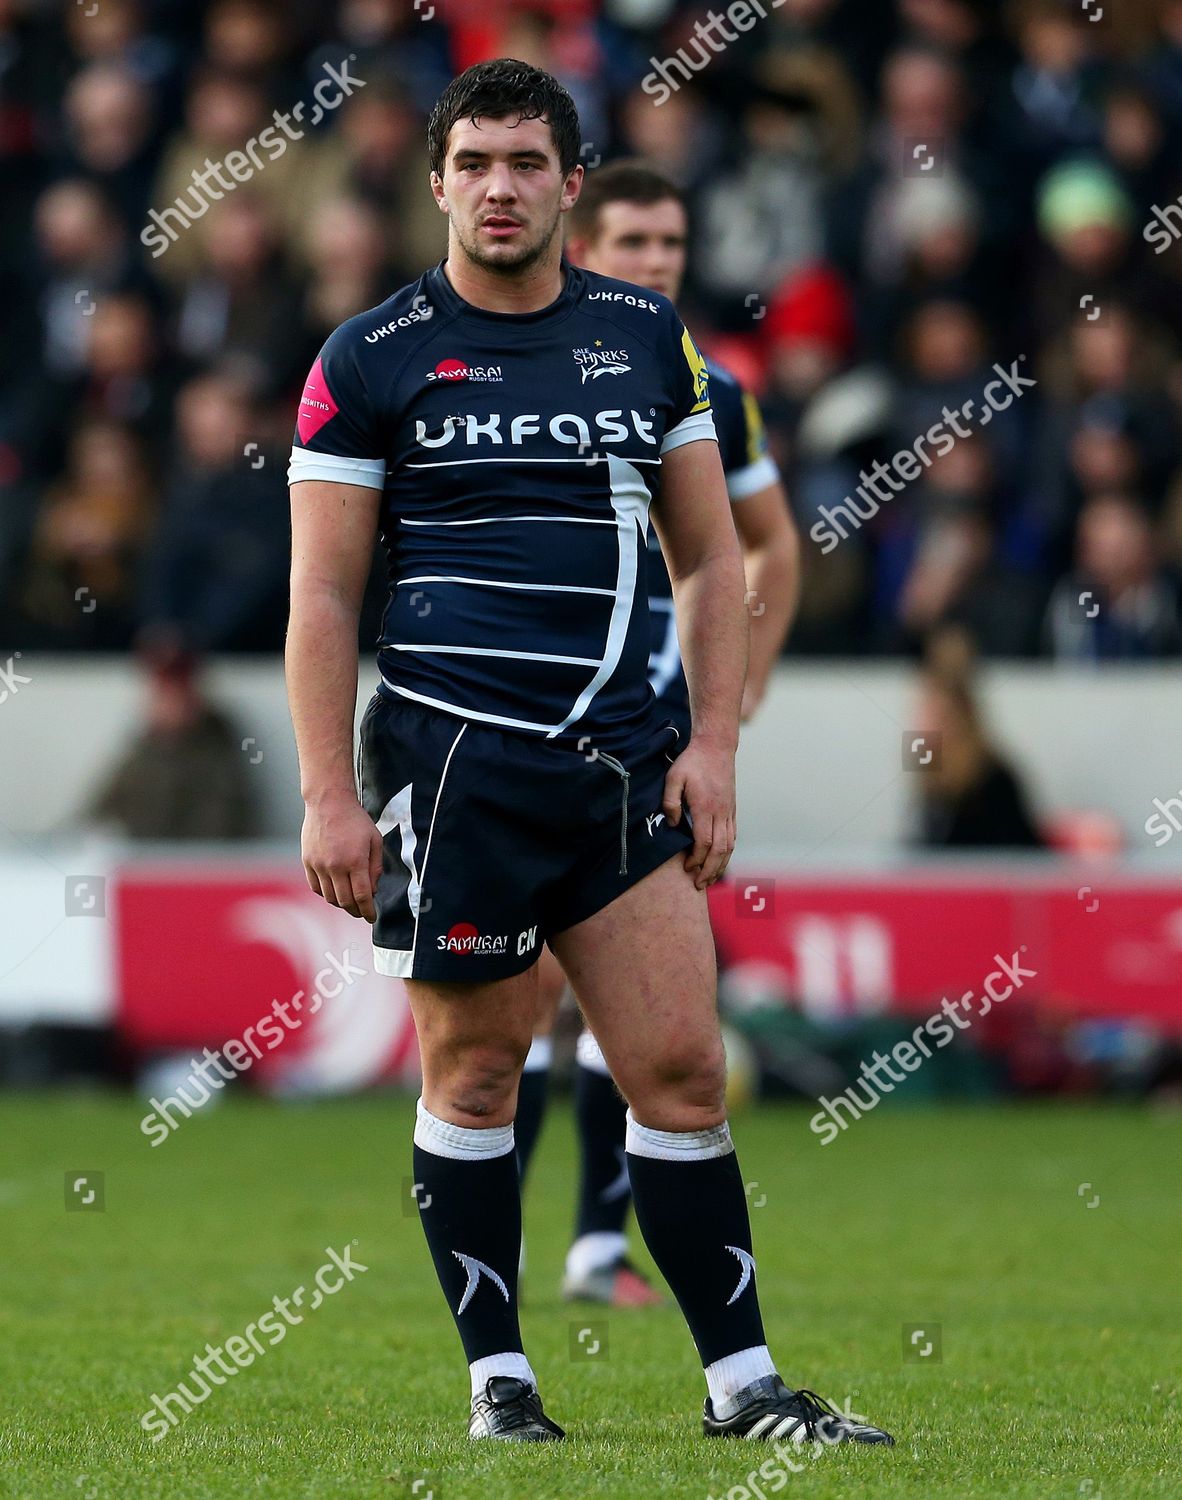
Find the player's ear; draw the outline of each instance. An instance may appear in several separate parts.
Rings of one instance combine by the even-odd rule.
[[[586,258],[589,246],[586,237],[580,234],[568,234],[565,241],[565,251],[567,258],[571,263],[581,266],[586,266]]]
[[[576,165],[566,177],[560,202],[560,210],[565,213],[573,207],[578,198],[584,175],[584,169],[582,165]]]
[[[444,214],[449,212],[442,179],[433,170],[430,175],[430,185],[438,207]]]

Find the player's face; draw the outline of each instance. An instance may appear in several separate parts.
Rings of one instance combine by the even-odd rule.
[[[437,200],[449,215],[452,231],[467,259],[484,268],[514,274],[536,263],[554,245],[561,214],[573,206],[584,173],[581,165],[568,174],[562,172],[547,120],[508,118],[458,121],[450,131],[443,178],[432,175],[432,187]]]
[[[598,211],[598,236],[583,249],[582,262],[590,271],[634,283],[676,300],[685,269],[687,225],[685,210],[674,198],[644,205],[620,201],[607,203]]]

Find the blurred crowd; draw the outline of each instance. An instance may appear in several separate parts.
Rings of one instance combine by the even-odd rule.
[[[967,630],[980,654],[1094,661],[1175,657],[1181,649],[1182,471],[1178,415],[1182,397],[1182,0],[742,0],[744,23],[702,35],[710,16],[735,12],[720,0],[286,0],[0,0],[0,308],[0,636],[14,648],[119,650],[157,641],[186,652],[278,650],[283,640],[287,554],[285,463],[299,387],[324,338],[342,320],[380,302],[446,253],[446,225],[428,191],[423,125],[434,98],[454,73],[485,56],[514,55],[555,72],[580,105],[586,166],[625,155],[646,157],[686,190],[694,226],[683,314],[701,342],[757,389],[806,543],[804,593],[792,653],[913,653],[942,625]],[[911,451],[944,412],[976,402],[1001,370],[1023,375],[1005,410],[966,420],[965,433],[825,547],[826,514],[847,514],[865,471]],[[229,187],[194,195],[193,172],[225,162]],[[375,636],[380,580],[376,567],[362,644]]]

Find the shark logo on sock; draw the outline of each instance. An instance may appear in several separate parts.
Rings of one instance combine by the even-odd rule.
[[[750,1283],[755,1271],[755,1261],[751,1254],[742,1248],[727,1244],[724,1248],[736,1256],[742,1269],[738,1283],[734,1291],[725,1305],[729,1306],[734,1303]]]
[[[599,1193],[599,1202],[611,1202],[627,1194],[630,1190],[630,1183],[624,1147],[616,1146],[615,1153],[620,1165],[619,1175]]]
[[[461,1262],[467,1274],[468,1280],[455,1316],[462,1314],[477,1289],[482,1273],[486,1274],[499,1290],[508,1304],[510,1300],[509,1292],[504,1281],[493,1269],[483,1262],[475,1258],[453,1250],[452,1254]]]

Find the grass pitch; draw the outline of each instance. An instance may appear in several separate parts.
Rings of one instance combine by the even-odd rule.
[[[567,1444],[521,1447],[466,1442],[467,1373],[407,1192],[413,1103],[395,1097],[283,1107],[240,1097],[190,1121],[155,1150],[138,1131],[139,1108],[128,1098],[85,1095],[0,1097],[0,1495],[101,1500],[408,1496],[408,1500],[534,1500],[543,1497],[888,1497],[1162,1497],[1182,1494],[1180,1387],[1182,1120],[1119,1108],[878,1109],[828,1148],[809,1132],[803,1108],[749,1109],[734,1124],[752,1207],[759,1285],[770,1341],[785,1376],[888,1426],[900,1440],[896,1450],[825,1450],[799,1473],[751,1470],[770,1456],[761,1445],[705,1441],[697,1424],[704,1383],[676,1310],[614,1311],[564,1306],[556,1289],[572,1214],[573,1144],[570,1112],[553,1108],[528,1191],[524,1334],[550,1410],[571,1434]],[[354,1240],[352,1259],[368,1267],[153,1444],[138,1424],[153,1395],[172,1390],[199,1354],[242,1330]]]

